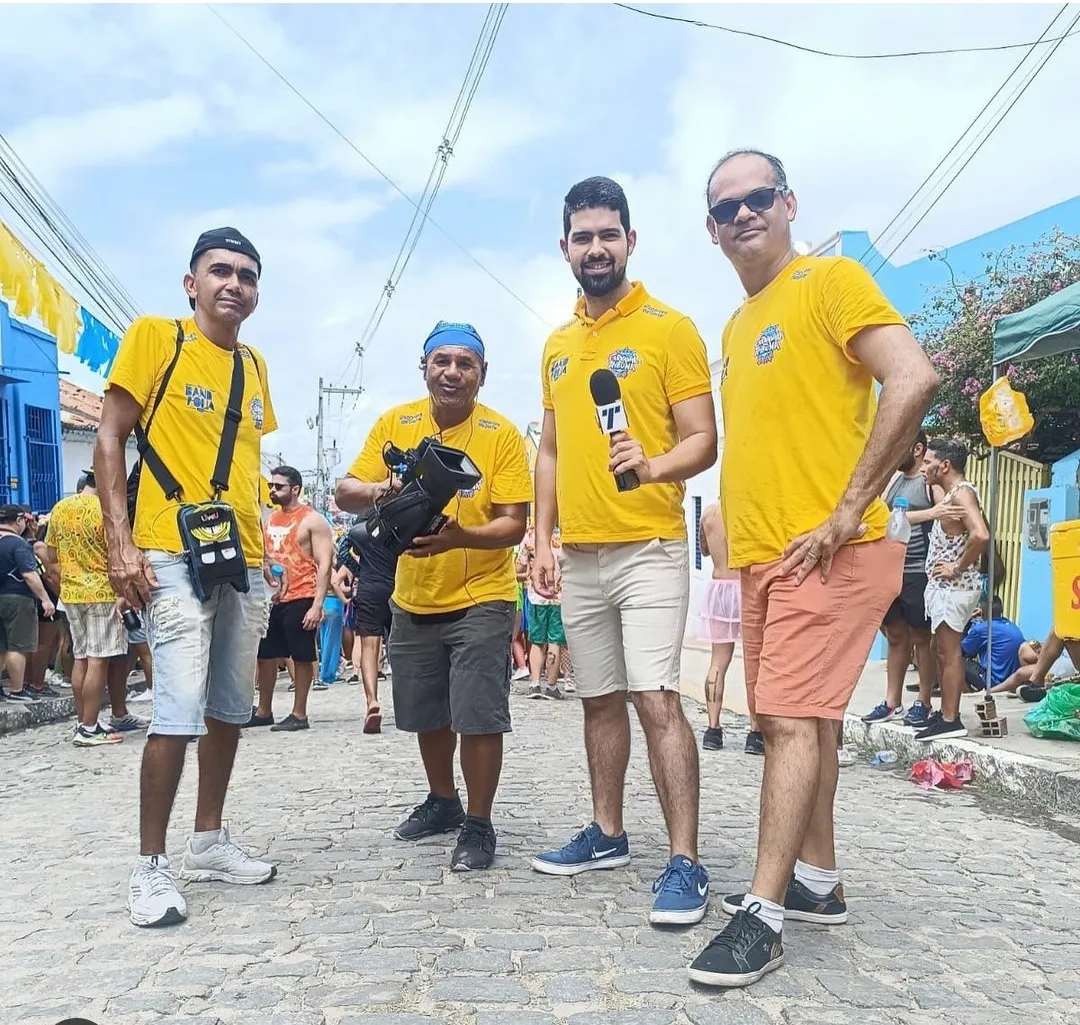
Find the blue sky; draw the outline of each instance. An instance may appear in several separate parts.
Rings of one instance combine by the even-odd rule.
[[[703,230],[703,181],[715,156],[737,145],[762,145],[783,157],[801,204],[796,236],[816,243],[841,228],[881,230],[1020,57],[1017,51],[884,62],[829,60],[723,34],[642,18],[612,5],[512,5],[433,212],[434,218],[541,315],[523,309],[432,228],[426,232],[364,364],[364,399],[330,406],[327,430],[349,461],[379,411],[420,394],[417,354],[428,329],[440,318],[472,320],[487,341],[492,372],[482,398],[523,425],[539,414],[538,358],[545,337],[572,309],[575,285],[557,249],[562,197],[574,180],[602,172],[624,183],[640,238],[630,274],[694,318],[714,355],[722,325],[741,297],[736,279]],[[200,4],[89,6],[0,6],[0,128],[147,313],[173,315],[185,311],[180,281],[193,240],[202,229],[231,223],[252,237],[265,259],[261,304],[243,335],[266,353],[282,429],[266,446],[305,470],[314,465],[315,379],[354,385],[356,361],[345,367],[403,237],[412,210]],[[222,5],[221,12],[410,195],[418,198],[482,22],[485,5]],[[1069,41],[897,258],[967,238],[1075,194],[1080,168],[1080,138],[1063,126],[1074,123],[1077,40]],[[1036,38],[1056,8],[1043,5],[785,5],[667,7],[663,10],[835,49],[872,50],[995,44]],[[101,381],[71,362],[72,380],[98,388]]]

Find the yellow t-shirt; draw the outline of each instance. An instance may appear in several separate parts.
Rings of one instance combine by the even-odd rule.
[[[84,493],[59,500],[51,512],[46,540],[48,545],[56,551],[61,580],[60,599],[66,604],[111,603],[117,599],[108,577],[107,548],[100,500],[96,495]]]
[[[844,257],[800,257],[790,263],[763,291],[747,299],[725,326],[720,391],[725,435],[721,473],[722,515],[729,537],[729,565],[734,568],[776,561],[793,538],[822,524],[835,509],[864,450],[876,411],[875,381],[848,349],[849,342],[864,327],[905,324],[863,265]],[[888,511],[881,499],[875,499],[862,519],[868,528],[861,541],[879,540],[886,532]]]
[[[431,415],[429,398],[395,407],[381,416],[372,429],[361,452],[349,470],[349,475],[367,483],[385,481],[389,475],[381,453],[388,440],[401,449],[414,448],[425,436],[466,452],[482,474],[481,482],[470,492],[459,492],[444,511],[465,527],[479,527],[492,521],[493,506],[529,503],[532,499],[532,487],[522,434],[509,420],[488,407],[477,403],[470,417],[460,425],[441,432]],[[404,554],[398,559],[393,599],[402,609],[419,615],[454,611],[487,601],[516,601],[517,589],[512,547],[496,550],[456,549],[422,560]]]
[[[212,499],[211,478],[218,453],[233,370],[233,354],[212,343],[198,329],[192,317],[181,320],[184,336],[181,354],[153,422],[149,440],[158,455],[183,488],[182,502],[199,503]],[[246,382],[228,490],[221,498],[234,508],[246,561],[252,568],[261,565],[263,548],[259,499],[261,436],[278,429],[270,396],[265,361],[253,348],[241,345]],[[176,322],[162,318],[144,317],[135,321],[124,335],[106,387],[120,386],[144,406],[141,421],[144,428],[164,374],[175,354]],[[138,547],[176,553],[182,552],[177,522],[178,503],[168,500],[148,467],[143,465],[133,535]]]
[[[586,317],[584,299],[579,300],[573,320],[550,335],[544,350],[541,369],[544,409],[554,411],[558,450],[556,484],[561,541],[565,544],[633,542],[655,538],[677,540],[686,537],[683,483],[652,484],[619,494],[609,466],[609,439],[600,428],[588,381],[595,369],[608,367],[618,379],[630,435],[641,443],[649,458],[670,451],[679,441],[671,406],[712,391],[706,348],[691,319],[652,298],[638,281],[626,297],[595,321]]]

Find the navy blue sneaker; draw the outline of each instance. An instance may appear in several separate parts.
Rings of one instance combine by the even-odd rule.
[[[915,701],[906,715],[903,721],[905,725],[913,727],[922,728],[928,725],[931,713],[930,709],[920,701]]]
[[[650,922],[656,924],[696,924],[703,919],[707,911],[709,899],[709,878],[706,870],[700,863],[696,863],[684,856],[674,856],[652,886],[656,896],[650,915]]]
[[[887,702],[883,701],[878,705],[869,713],[861,718],[864,723],[873,723],[889,721],[901,714],[904,710],[902,704],[895,707],[889,706]]]
[[[547,874],[568,876],[591,870],[616,868],[626,866],[630,860],[627,835],[624,831],[619,837],[606,836],[596,822],[592,822],[584,829],[574,834],[570,841],[561,849],[545,852],[533,858],[531,864],[534,870]]]

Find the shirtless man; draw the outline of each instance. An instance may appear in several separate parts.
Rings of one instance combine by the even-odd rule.
[[[719,506],[713,503],[703,511],[700,522],[699,541],[701,553],[712,560],[712,577],[707,586],[700,612],[700,638],[711,643],[712,654],[705,685],[708,724],[703,737],[702,747],[706,750],[720,750],[723,746],[723,733],[720,721],[726,677],[741,630],[741,588],[739,571],[729,569],[727,539]],[[754,709],[753,689],[747,688],[747,702],[751,720],[751,729],[746,740],[746,754],[764,754],[763,735],[758,731]]]
[[[274,594],[266,633],[258,649],[258,704],[246,726],[270,726],[272,730],[290,732],[308,729],[307,700],[313,682],[316,660],[316,631],[322,621],[324,600],[329,587],[333,557],[333,539],[329,523],[310,506],[299,501],[303,478],[294,467],[281,466],[272,471],[270,481],[271,498],[276,508],[264,525],[264,573],[268,584],[273,587],[271,567],[277,564],[285,569],[280,589]],[[292,713],[274,726],[272,702],[280,661],[291,658],[293,665],[294,700]]]
[[[964,661],[961,644],[964,631],[982,599],[984,581],[979,566],[980,558],[989,541],[989,534],[975,486],[964,478],[968,453],[964,443],[951,439],[931,439],[928,444],[923,463],[923,473],[929,485],[942,487],[944,512],[940,509],[930,533],[926,566],[929,579],[925,593],[925,607],[937,649],[942,704],[940,713],[932,713],[926,727],[916,734],[915,739],[921,742],[967,736],[967,731],[960,718],[959,710],[964,681]]]

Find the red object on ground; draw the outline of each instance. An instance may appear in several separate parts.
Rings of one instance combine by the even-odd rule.
[[[910,778],[924,789],[958,789],[973,780],[974,772],[972,761],[964,760],[954,763],[942,763],[932,759],[927,759],[916,763],[912,768]]]

